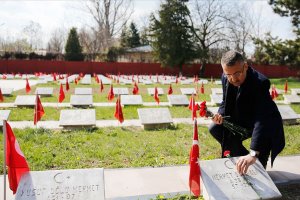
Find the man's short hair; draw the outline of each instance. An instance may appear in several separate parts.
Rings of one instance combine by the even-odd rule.
[[[224,66],[224,65],[228,66],[232,66],[236,64],[238,62],[244,62],[244,58],[243,58],[242,54],[237,51],[233,50],[229,50],[231,51],[228,51],[224,54],[223,55],[221,59],[221,65]]]

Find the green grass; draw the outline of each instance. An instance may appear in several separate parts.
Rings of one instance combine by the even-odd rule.
[[[78,130],[68,131],[64,130],[30,129],[13,129],[22,150],[26,157],[32,171],[33,170],[69,169],[76,168],[91,168],[95,167],[114,168],[142,167],[149,166],[155,167],[188,164],[189,153],[192,143],[193,126],[184,124],[180,124],[168,129],[163,129],[151,131],[147,131],[137,127],[129,127],[123,128],[119,127],[97,128],[90,130]],[[220,146],[212,137],[208,132],[207,127],[199,126],[200,160],[214,159],[220,157]],[[280,155],[300,154],[300,134],[299,136],[300,125],[295,126],[285,126],[286,146]],[[3,147],[1,144],[0,149],[0,162],[3,163]],[[249,139],[243,144],[249,148]],[[3,138],[1,133],[1,143]]]

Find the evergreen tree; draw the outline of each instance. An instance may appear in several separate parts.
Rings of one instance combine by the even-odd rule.
[[[299,55],[300,47],[300,40],[296,39],[295,41],[291,40],[287,40],[283,41],[277,37],[272,37],[270,33],[267,33],[265,39],[263,40],[256,38],[254,40],[255,47],[255,51],[254,55],[256,63],[263,64],[286,65],[292,67],[290,68],[295,68],[299,69],[300,63],[300,53]]]
[[[128,42],[129,47],[133,48],[136,47],[140,46],[141,45],[140,41],[140,37],[137,29],[135,24],[133,22],[130,24],[130,28]]]
[[[84,60],[84,57],[82,53],[82,48],[79,42],[79,39],[76,28],[72,27],[74,28],[71,28],[68,37],[67,42],[65,48],[65,60],[70,61],[80,61]]]
[[[299,37],[300,33],[300,26],[299,28],[300,22],[300,1],[298,0],[269,0],[269,4],[271,4],[273,9],[275,13],[277,13],[281,16],[288,16],[292,18],[292,22],[295,27],[295,31],[298,35]]]
[[[188,20],[189,11],[183,0],[166,0],[166,3],[162,4],[158,14],[160,19],[156,19],[152,13],[150,21],[151,19],[150,31],[151,41],[150,43],[153,48],[155,58],[160,61],[163,67],[167,66],[174,67],[178,67],[182,70],[182,65],[190,61],[195,58],[195,54],[193,42],[193,36],[191,31],[191,27]]]
[[[126,25],[125,25],[122,30],[121,34],[120,43],[121,47],[128,47],[129,45],[128,43],[129,39],[129,32]]]
[[[149,30],[149,29],[145,27],[146,28],[143,28],[140,32],[140,37],[141,45],[148,45],[150,44],[149,37],[149,32],[148,34]]]

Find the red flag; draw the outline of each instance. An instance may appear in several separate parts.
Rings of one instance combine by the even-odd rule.
[[[22,152],[17,141],[11,128],[9,124],[7,122],[4,124],[6,128],[6,164],[8,168],[8,176],[10,189],[14,192],[12,193],[15,194],[17,190],[19,182],[23,174],[29,172],[29,167],[23,153]]]
[[[170,96],[173,92],[172,85],[170,84],[168,92],[168,93]]]
[[[102,92],[104,88],[101,78],[100,80],[100,92]]]
[[[188,106],[189,110],[193,110],[193,106],[195,105],[194,94],[192,94],[190,98],[189,107]]]
[[[155,87],[154,96],[155,101],[159,104],[160,100],[159,99],[158,91],[157,87]]]
[[[192,112],[192,119],[193,121],[196,117],[197,119],[197,111],[199,108],[198,104],[196,104],[194,98],[194,94],[192,94],[189,105],[189,108]]]
[[[66,92],[67,90],[68,92],[69,88],[68,76],[66,78]]]
[[[201,94],[204,94],[204,85],[202,81],[201,88]]]
[[[54,73],[53,76],[53,80],[56,81],[57,81],[56,77],[56,73]]]
[[[201,176],[200,168],[199,151],[198,132],[197,125],[197,121],[195,118],[194,122],[194,126],[193,143],[190,153],[190,167],[189,180],[189,184],[190,190],[194,195],[195,196],[199,197],[200,195],[200,174]]]
[[[75,79],[75,83],[77,86],[78,82],[77,78],[75,78]]]
[[[45,113],[43,108],[42,104],[38,95],[36,95],[36,102],[34,110],[34,125],[36,125],[39,120],[40,120]]]
[[[97,75],[95,75],[95,80],[98,84],[99,83],[99,79]]]
[[[61,103],[65,98],[65,96],[62,84],[60,85],[59,98],[59,103]]]
[[[0,87],[0,102],[3,102],[4,100],[3,95]]]
[[[117,120],[121,123],[125,120],[124,119],[122,109],[120,95],[119,96],[116,103],[115,111],[114,115]]]
[[[288,89],[288,82],[287,79],[284,86],[284,90],[285,94],[287,93]]]
[[[205,117],[206,115],[207,110],[206,101],[203,101],[200,105],[199,111],[200,110],[199,112],[201,117]]]
[[[139,90],[137,83],[135,81],[134,87],[132,92],[134,95],[138,94]]]
[[[26,78],[26,93],[29,93],[31,90],[31,88],[29,84],[28,78]]]
[[[276,89],[274,85],[272,87],[271,96],[273,100],[277,98],[279,96]]]
[[[110,101],[114,99],[114,97],[113,86],[111,85],[108,95],[108,100]]]

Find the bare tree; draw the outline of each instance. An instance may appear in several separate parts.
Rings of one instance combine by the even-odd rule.
[[[65,30],[62,28],[56,28],[52,33],[47,45],[47,51],[54,53],[62,53],[63,51],[64,44],[66,37],[66,30]]]
[[[192,0],[192,13],[195,13],[191,17],[191,19],[194,29],[195,40],[199,50],[199,56],[202,64],[201,73],[203,73],[205,69],[205,65],[208,61],[209,55],[210,55],[209,51],[212,47],[216,46],[220,43],[228,40],[228,24],[232,18],[232,11],[229,7],[229,4],[227,4],[223,1],[215,0],[208,0],[204,1],[200,0]]]
[[[98,53],[99,54],[101,52],[101,48],[103,45],[103,40],[102,35],[95,31],[89,31],[85,28],[82,28],[79,32],[79,41],[83,48],[83,52],[87,54],[87,58],[90,60],[95,60]]]
[[[122,28],[126,23],[130,17],[133,11],[132,6],[132,0],[89,0],[86,6],[93,19],[96,23],[96,27],[92,27],[93,32],[97,32],[97,35],[104,39],[103,48],[105,49],[111,46],[113,41],[113,37],[117,35],[122,29]]]
[[[237,4],[235,10],[237,11],[235,16],[231,19],[229,25],[228,23],[229,33],[229,39],[232,44],[234,49],[240,52],[245,56],[246,56],[245,47],[252,41],[252,37],[255,31],[254,30],[254,19],[252,14],[251,16],[251,11],[245,12],[247,5],[248,4]]]
[[[33,21],[29,21],[31,22],[26,26],[23,29],[23,31],[28,38],[31,46],[31,48],[36,50],[41,46],[42,42],[41,36],[42,34],[41,29],[41,25],[38,23]]]

